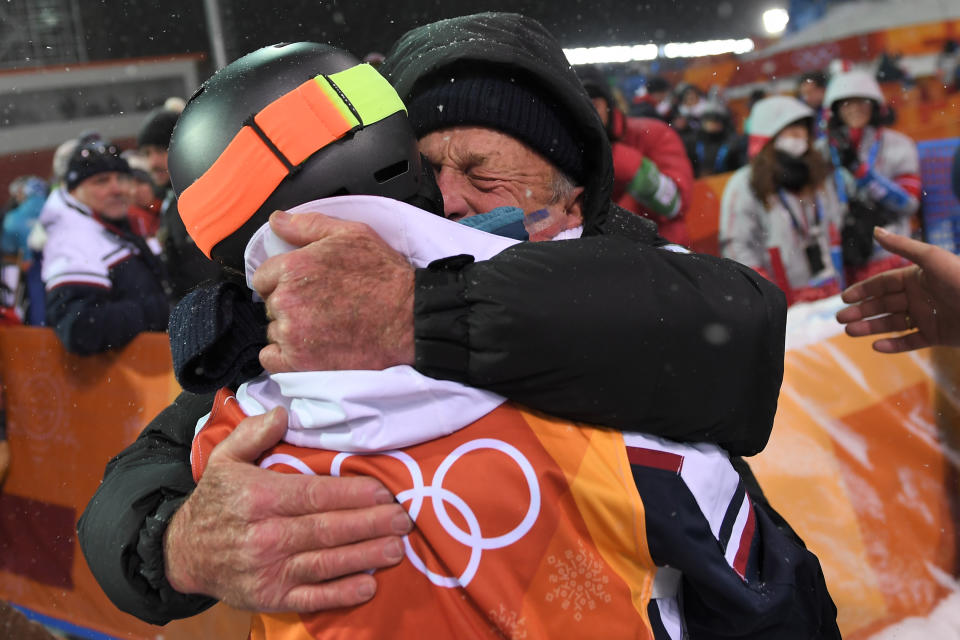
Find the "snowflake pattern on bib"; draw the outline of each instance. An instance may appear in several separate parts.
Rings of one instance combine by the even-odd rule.
[[[556,586],[544,596],[548,602],[558,601],[563,610],[569,610],[572,606],[574,620],[578,622],[582,619],[582,611],[597,609],[598,603],[604,604],[611,602],[611,595],[604,589],[610,578],[605,574],[602,562],[579,541],[577,550],[569,549],[565,551],[562,558],[552,554],[546,561],[555,568],[555,572],[549,576],[549,581]]]

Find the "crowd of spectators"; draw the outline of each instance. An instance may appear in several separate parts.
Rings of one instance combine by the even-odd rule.
[[[170,308],[194,285],[219,274],[219,269],[192,246],[178,217],[167,170],[167,148],[184,100],[172,98],[146,115],[133,146],[123,151],[110,140],[109,132],[85,131],[64,142],[55,150],[49,176],[23,175],[10,182],[10,199],[3,215],[2,251],[3,305],[11,322],[52,327],[68,351],[86,355],[121,347],[142,331],[165,331]]]
[[[737,116],[718,87],[703,88],[681,82],[674,86],[663,76],[644,77],[634,95],[624,96],[615,77],[588,66],[577,68],[604,124],[614,152],[614,201],[629,211],[655,220],[663,236],[682,245],[689,243],[686,224],[694,180],[750,167],[750,177],[770,176],[772,188],[759,187],[760,182],[735,178],[724,196],[720,241],[724,256],[747,261],[786,289],[792,302],[834,294],[838,288],[903,264],[901,259],[883,251],[872,241],[871,228],[878,224],[903,235],[916,232],[921,185],[915,144],[895,130],[895,117],[874,77],[839,61],[829,67],[835,72],[814,71],[798,76],[794,97],[812,110],[796,120],[809,131],[809,148],[824,158],[827,170],[818,162],[813,185],[791,186],[789,155],[774,142],[766,153],[756,145],[759,139],[773,140],[766,121],[755,122],[770,91],[761,87],[752,89],[743,118]],[[124,170],[116,172],[123,192],[119,226],[85,204],[87,217],[116,235],[119,227],[130,235],[121,242],[132,247],[141,238],[157,261],[150,259],[153,274],[172,305],[199,282],[220,277],[221,269],[196,250],[179,217],[166,168],[166,148],[183,101],[177,97],[146,115],[136,146],[119,153]],[[49,317],[48,296],[57,297],[66,274],[42,274],[47,228],[39,214],[67,201],[62,195],[74,190],[64,181],[78,146],[95,141],[109,147],[109,133],[85,131],[58,147],[49,176],[22,175],[12,182],[3,225],[0,295],[13,320],[32,325],[57,325],[58,319]],[[938,71],[946,87],[956,81],[956,42],[948,41],[938,59]],[[105,277],[92,287],[110,283],[112,298],[120,295],[113,272],[122,268],[119,263],[98,267]],[[817,256],[807,235],[795,231],[809,227],[826,239]],[[888,55],[877,64],[876,77],[888,78],[897,62]],[[164,328],[159,322],[132,321],[131,328],[118,334],[131,336],[146,328]],[[753,225],[757,235],[736,239],[745,225]],[[777,241],[759,240],[778,236],[778,227],[795,230]],[[102,343],[96,350],[119,346],[125,338]],[[836,194],[837,206],[824,205],[825,194]],[[130,255],[146,255],[146,248],[136,248]],[[775,279],[777,272],[794,276]],[[840,254],[842,263],[829,259]],[[778,254],[771,264],[771,249]]]
[[[706,89],[682,82],[672,87],[663,76],[652,76],[630,97],[620,95],[618,77],[595,70],[583,74],[591,95],[607,94],[600,113],[627,131],[642,125],[644,131],[628,141],[614,136],[615,183],[651,189],[638,167],[659,167],[660,194],[677,192],[677,209],[668,211],[636,206],[637,198],[617,203],[656,220],[663,234],[682,243],[687,239],[685,230],[691,194],[684,176],[699,178],[734,172],[723,192],[719,233],[720,254],[752,266],[783,288],[791,303],[814,300],[836,294],[845,286],[904,265],[903,259],[884,250],[873,240],[874,225],[902,235],[916,234],[921,225],[918,216],[922,188],[917,147],[913,140],[896,130],[896,114],[885,98],[880,82],[898,82],[907,89],[914,84],[895,56],[884,55],[873,71],[838,60],[826,70],[799,74],[790,96],[758,86],[750,90],[745,116],[739,122],[717,86]],[[955,45],[946,44],[939,65],[945,87],[954,76]],[[672,133],[660,133],[657,121],[668,124]],[[617,113],[617,105],[625,105],[626,116]]]
[[[374,59],[395,74],[396,92],[378,75],[383,102],[401,106],[366,123],[351,142],[373,139],[380,123],[409,109],[410,126],[404,118],[403,153],[413,152],[387,168],[395,172],[348,194],[385,195],[467,225],[508,235],[504,228],[519,225],[510,238],[536,240],[569,239],[560,249],[520,247],[508,263],[546,266],[539,281],[500,274],[484,295],[488,300],[509,284],[509,301],[498,303],[498,315],[510,317],[511,305],[528,308],[536,295],[552,288],[569,262],[558,251],[576,252],[580,247],[602,247],[571,263],[598,278],[583,299],[589,311],[606,311],[611,300],[639,299],[638,289],[625,296],[612,286],[611,274],[658,272],[673,289],[690,295],[690,305],[725,295],[719,275],[727,271],[772,309],[768,317],[782,317],[778,286],[789,304],[845,293],[848,304],[877,298],[878,287],[948,300],[957,286],[936,289],[906,259],[928,261],[930,270],[953,274],[957,266],[946,257],[889,239],[891,235],[910,236],[917,228],[922,188],[916,144],[890,122],[894,118],[875,75],[854,67],[804,74],[786,96],[759,88],[750,96],[749,115],[740,122],[720,91],[682,83],[674,87],[663,77],[650,77],[637,95],[626,98],[599,68],[578,68],[579,82],[557,54],[560,50],[538,25],[518,16],[484,18],[469,27],[482,30],[501,21],[531,37],[519,43],[484,34],[495,46],[515,49],[511,62],[501,64],[528,82],[507,81],[475,64],[488,53],[469,47],[444,62],[447,66],[411,70],[426,51],[438,48],[438,33],[455,32],[476,17],[450,20],[441,29],[414,31],[386,61]],[[197,459],[192,474],[184,449],[189,449],[198,417],[227,402],[219,394],[215,401],[210,392],[272,382],[256,358],[267,337],[283,342],[274,314],[284,307],[254,285],[257,266],[244,250],[274,207],[342,193],[310,178],[309,161],[329,172],[334,165],[308,153],[297,170],[283,175],[243,217],[237,212],[247,203],[231,201],[224,214],[234,226],[216,238],[199,222],[224,201],[204,197],[220,189],[242,194],[258,181],[249,164],[211,187],[210,170],[229,162],[229,149],[262,115],[301,86],[282,87],[271,75],[264,85],[274,91],[236,123],[229,119],[206,120],[189,114],[228,107],[203,107],[220,92],[192,100],[183,116],[184,102],[177,100],[150,112],[133,148],[122,150],[103,132],[82,132],[56,149],[49,176],[21,176],[10,185],[11,198],[2,222],[2,304],[8,321],[52,328],[68,352],[87,356],[122,348],[143,331],[215,335],[213,341],[173,343],[175,367],[186,393],[116,461],[99,492],[115,492],[98,503],[95,499],[84,517],[90,530],[130,533],[139,540],[138,553],[152,553],[150,562],[119,579],[106,568],[122,547],[84,530],[80,531],[94,573],[115,600],[128,598],[130,612],[154,623],[188,615],[209,606],[212,597],[259,609],[275,606],[248,593],[239,598],[207,563],[204,584],[196,572],[196,563],[212,562],[215,553],[199,559],[201,546],[187,543],[199,525],[187,526],[210,498],[198,467],[213,464],[214,473],[222,473],[222,457]],[[697,563],[709,554],[691,559],[689,549],[672,546],[677,522],[649,522],[649,545],[656,561],[675,567],[686,563],[687,612],[676,613],[677,590],[648,611],[653,622],[702,625],[703,630],[725,618],[746,630],[753,622],[743,611],[777,604],[769,592],[761,604],[750,592],[739,602],[729,589],[729,581],[774,583],[763,572],[784,571],[811,584],[803,593],[791,581],[777,597],[798,599],[799,619],[775,619],[775,626],[817,629],[818,637],[834,637],[836,616],[816,560],[766,501],[744,461],[726,455],[756,451],[721,439],[729,433],[688,433],[664,428],[673,423],[666,416],[631,426],[689,443],[668,451],[681,451],[691,467],[705,450],[721,452],[722,469],[713,472],[750,485],[743,499],[764,529],[751,532],[741,569],[719,558],[715,574],[698,574]],[[838,317],[852,336],[911,329],[920,324],[913,342],[879,342],[878,351],[957,343],[956,336],[923,306],[889,307],[887,320],[869,320],[853,306]],[[544,368],[580,380],[568,399],[557,403],[557,387],[550,382],[549,402],[507,383],[488,389],[563,418],[582,419],[622,429],[609,415],[574,403],[588,376],[579,375],[587,357],[571,357],[571,346],[546,342],[541,353],[560,354]],[[685,216],[690,215],[695,180],[728,173],[719,220],[719,256],[733,260],[699,264],[684,247],[690,243]],[[179,162],[180,177],[196,172],[175,191],[169,165],[171,138],[184,147],[208,140],[183,127],[202,126],[204,135],[225,141],[199,172],[200,163]],[[442,253],[414,282],[411,268],[397,275],[397,292],[423,286],[423,277],[437,285],[469,266]],[[161,497],[132,496],[131,488],[141,489],[135,464],[125,470],[122,461],[136,460],[148,448],[150,465],[167,465],[167,477],[193,477],[174,487],[168,478],[146,487]],[[342,52],[306,49],[331,75],[355,69],[343,63]],[[222,421],[228,428],[214,442],[250,436],[250,419],[242,412]],[[508,337],[537,333],[519,313],[493,346],[512,354]],[[241,62],[219,78],[243,77],[244,89],[260,101],[258,77]],[[408,330],[410,358],[356,370],[423,365],[429,354],[414,353],[413,329]],[[589,354],[617,352],[594,336],[578,336]],[[302,237],[289,229],[281,232],[287,218],[274,216],[273,229],[292,248]],[[896,59],[885,57],[878,72],[884,79],[902,81]],[[97,505],[108,504],[130,516],[127,531],[111,525],[113,517]],[[764,362],[765,386],[778,387],[783,364]],[[714,589],[730,598],[724,608],[694,602]],[[634,468],[637,491],[648,506],[664,495],[651,492]],[[279,45],[264,52],[259,72],[283,61]],[[368,106],[332,85],[356,118]],[[429,304],[423,296],[393,315],[423,315]],[[211,358],[212,365],[234,358],[218,377],[191,358]],[[716,289],[683,289],[688,280],[716,279]],[[944,47],[944,82],[956,76],[949,63],[957,48]],[[258,128],[274,155],[289,150]],[[668,387],[672,373],[657,371],[652,388]],[[475,269],[457,285],[474,286],[485,282]],[[452,365],[446,360],[428,372],[442,378]],[[249,336],[240,334],[237,318],[251,317]],[[434,331],[447,330],[448,316],[430,320]],[[691,356],[690,372],[706,366],[702,354]],[[305,325],[323,313],[316,305],[301,319]],[[272,199],[300,180],[290,200]],[[385,538],[409,530],[409,524],[376,534]],[[417,324],[417,350],[431,340]],[[633,327],[622,331],[620,346],[632,344]],[[671,328],[661,344],[684,343]],[[750,343],[777,330],[746,332]],[[764,404],[752,386],[747,393],[751,404]],[[390,260],[383,259],[378,277],[387,278]],[[158,433],[171,451],[158,455]],[[338,157],[338,172],[357,167]],[[561,283],[565,293],[579,286],[570,278]],[[459,302],[474,300],[462,291],[450,295]],[[626,368],[614,355],[605,368]],[[401,179],[411,180],[403,192],[393,190]],[[773,417],[756,420],[760,433]],[[151,525],[153,542],[139,539]],[[686,356],[682,346],[673,353],[678,362]],[[204,148],[192,149],[191,158],[204,156]],[[277,444],[277,439],[257,448],[258,453]],[[473,371],[450,379],[461,384]],[[285,284],[279,274],[269,291]],[[341,576],[313,576],[314,583]],[[497,108],[482,103],[493,94]],[[630,362],[647,362],[640,351]],[[762,571],[755,554],[766,554]]]

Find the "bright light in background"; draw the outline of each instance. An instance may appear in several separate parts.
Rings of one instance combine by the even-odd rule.
[[[762,15],[762,22],[767,33],[773,35],[778,35],[784,32],[789,21],[789,15],[787,11],[781,8],[774,8],[765,11]]]
[[[563,50],[572,65],[585,64],[595,64],[619,62],[644,61],[652,60],[657,58],[659,49],[656,44],[646,44],[644,45],[622,46],[610,46],[583,48],[565,49]]]
[[[668,58],[691,57],[698,57],[730,53],[739,54],[746,53],[753,50],[755,46],[753,40],[749,39],[739,40],[717,40],[687,43],[668,43],[663,48],[663,55]]]
[[[626,46],[612,46],[564,49],[565,55],[572,65],[589,64],[617,63],[654,60],[660,55],[668,58],[689,57],[697,57],[730,53],[740,54],[752,51],[755,45],[752,39],[743,39],[739,40],[718,40],[689,43],[669,43],[661,48],[654,44]]]

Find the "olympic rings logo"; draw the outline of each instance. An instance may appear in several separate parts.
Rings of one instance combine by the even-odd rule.
[[[422,472],[416,461],[404,451],[390,451],[377,454],[338,453],[331,464],[330,475],[339,476],[342,462],[353,455],[385,455],[402,462],[409,472],[413,487],[396,494],[400,504],[411,503],[408,512],[412,520],[416,523],[425,498],[431,498],[435,515],[443,528],[453,538],[471,550],[467,566],[459,576],[444,576],[429,570],[411,546],[407,535],[403,538],[405,553],[410,562],[436,586],[447,588],[466,587],[474,578],[479,566],[483,551],[507,547],[522,539],[534,525],[539,515],[541,502],[540,488],[534,468],[528,460],[516,447],[497,439],[476,439],[458,446],[439,465],[430,484],[425,486]],[[499,451],[512,459],[523,473],[530,496],[530,505],[523,519],[514,529],[500,536],[484,538],[478,519],[467,503],[457,494],[443,487],[443,482],[451,467],[466,453],[484,449]],[[278,464],[290,466],[307,475],[317,475],[302,461],[287,454],[273,454],[262,461],[260,466],[265,469]],[[447,511],[447,502],[459,512],[469,529],[465,531],[452,521]]]
[[[840,49],[834,44],[829,44],[821,46],[808,48],[797,51],[791,55],[791,61],[796,68],[800,70],[818,69],[826,66],[832,61],[840,56]]]

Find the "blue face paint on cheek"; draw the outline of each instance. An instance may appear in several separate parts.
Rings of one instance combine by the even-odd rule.
[[[505,237],[521,240],[528,240],[528,235],[524,226],[524,213],[522,209],[515,207],[503,206],[494,209],[487,213],[472,216],[458,220],[460,224]]]
[[[529,223],[536,223],[545,220],[549,215],[547,208],[543,208],[538,210],[525,214],[526,221]]]
[[[531,238],[537,235],[542,235],[548,232],[554,224],[554,220],[549,210],[544,208],[525,214],[523,224]],[[543,237],[538,239],[544,239]]]

